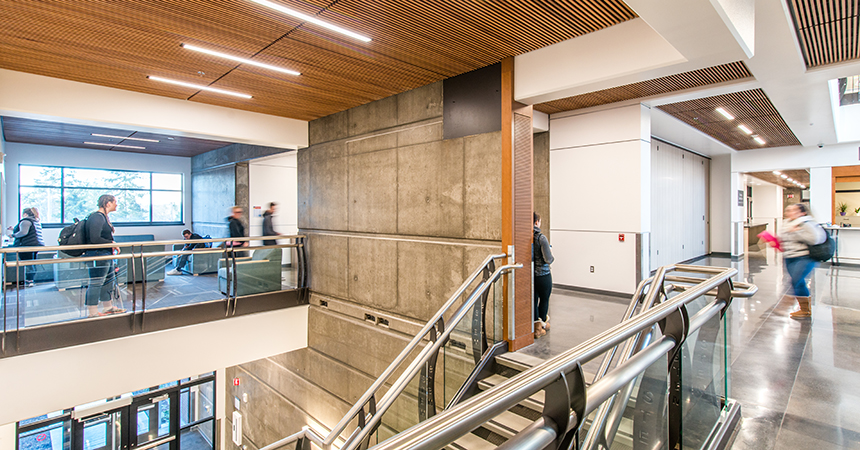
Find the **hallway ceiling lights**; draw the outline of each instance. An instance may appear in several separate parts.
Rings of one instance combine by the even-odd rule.
[[[729,120],[733,120],[734,116],[732,115],[723,108],[718,106],[715,110],[727,119]]]
[[[270,65],[231,55],[183,43],[179,45],[186,49],[238,62],[245,64],[292,75],[297,76],[301,75],[301,73],[293,70]]]
[[[207,86],[189,83],[184,82],[155,76],[147,76],[147,78],[152,80],[191,88],[234,96],[247,99],[251,99],[253,97],[250,95],[233,92]]]
[[[767,143],[762,138],[758,136],[754,136],[753,138],[757,143],[761,145],[765,145]]]
[[[364,36],[323,21],[308,15],[285,7],[267,0],[250,0],[253,2],[299,19],[303,21],[312,23],[335,32],[348,36],[366,43],[372,40],[368,37]]]
[[[782,174],[779,176],[783,179],[787,179],[788,177],[787,175],[783,174]]]
[[[159,140],[130,137],[117,136],[113,135],[100,134],[96,133],[91,133],[91,136],[112,138],[126,140],[131,140],[149,142],[157,143],[160,142]]]
[[[122,148],[139,149],[145,149],[145,147],[139,146],[124,145],[108,143],[86,142],[84,142],[84,144],[101,146],[118,147]]]
[[[750,135],[752,134],[752,130],[751,130],[744,125],[742,124],[737,126],[739,127],[738,128],[742,130],[745,134]]]
[[[781,172],[776,170],[775,170],[771,172],[775,175],[781,175]]]

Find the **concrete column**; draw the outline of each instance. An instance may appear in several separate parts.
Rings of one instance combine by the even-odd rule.
[[[600,291],[631,294],[640,280],[648,274],[651,213],[650,110],[642,104],[588,113],[563,113],[551,116],[550,123],[550,213],[553,218],[552,230],[554,255],[553,280],[555,284]]]

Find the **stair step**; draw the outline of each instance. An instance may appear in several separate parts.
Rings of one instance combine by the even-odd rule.
[[[496,357],[496,362],[502,365],[516,370],[521,372],[529,369],[530,368],[545,362],[545,360],[526,354],[517,352],[510,352],[497,356]]]
[[[472,433],[469,433],[456,440],[450,445],[445,448],[451,450],[490,450],[496,448],[495,445],[479,437]]]
[[[545,391],[541,390],[521,402],[519,404],[534,411],[541,412],[543,409],[545,395]],[[508,380],[509,379],[499,375],[493,375],[480,381],[478,385],[480,390],[487,390]]]
[[[506,438],[509,439],[530,425],[531,425],[533,421],[509,411],[505,411],[483,425],[485,428]]]

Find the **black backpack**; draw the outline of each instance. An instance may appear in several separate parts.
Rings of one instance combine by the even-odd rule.
[[[829,234],[828,235],[825,230],[826,238],[824,242],[820,244],[808,245],[808,249],[809,257],[815,261],[824,262],[830,260],[834,255],[836,247],[836,243]],[[814,225],[820,227],[820,225]]]
[[[63,228],[59,235],[58,240],[59,245],[83,245],[87,244],[86,225],[87,221],[86,219],[80,220],[74,217],[74,223]],[[86,250],[80,249],[69,249],[67,250],[63,250],[64,253],[75,257],[83,255]]]

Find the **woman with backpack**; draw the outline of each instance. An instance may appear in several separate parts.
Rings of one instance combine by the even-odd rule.
[[[815,221],[809,214],[806,205],[800,203],[789,205],[785,210],[785,215],[788,220],[779,236],[780,246],[784,253],[784,258],[786,269],[791,280],[792,291],[800,310],[790,313],[791,318],[799,319],[811,317],[810,294],[807,284],[807,279],[815,267],[816,261],[810,257],[809,246],[823,243],[827,238],[826,232]]]
[[[93,266],[88,269],[90,278],[85,301],[88,308],[88,317],[93,317],[125,312],[125,310],[113,305],[111,295],[113,291],[116,278],[114,260],[94,260]],[[98,198],[98,210],[90,214],[86,220],[87,244],[99,244],[114,243],[113,236],[114,229],[107,214],[117,210],[117,200],[113,195],[105,194]],[[89,249],[83,254],[87,256],[100,256],[113,255],[114,248],[103,248]],[[103,306],[101,314],[97,309],[100,302]]]
[[[541,218],[539,214],[534,211],[534,235],[533,244],[534,286],[534,338],[536,339],[546,334],[549,330],[549,322],[548,311],[549,299],[552,289],[552,279],[550,267],[554,260],[548,240],[541,232],[540,228],[541,222]]]
[[[12,230],[11,237],[14,238],[13,247],[25,247],[44,246],[42,231],[38,209],[34,207],[30,208],[24,208],[22,212],[23,216],[19,223]],[[26,266],[24,279],[19,282],[28,286],[33,286],[33,275],[35,268],[34,266]],[[38,252],[20,252],[18,255],[19,260],[31,260],[35,259]]]

